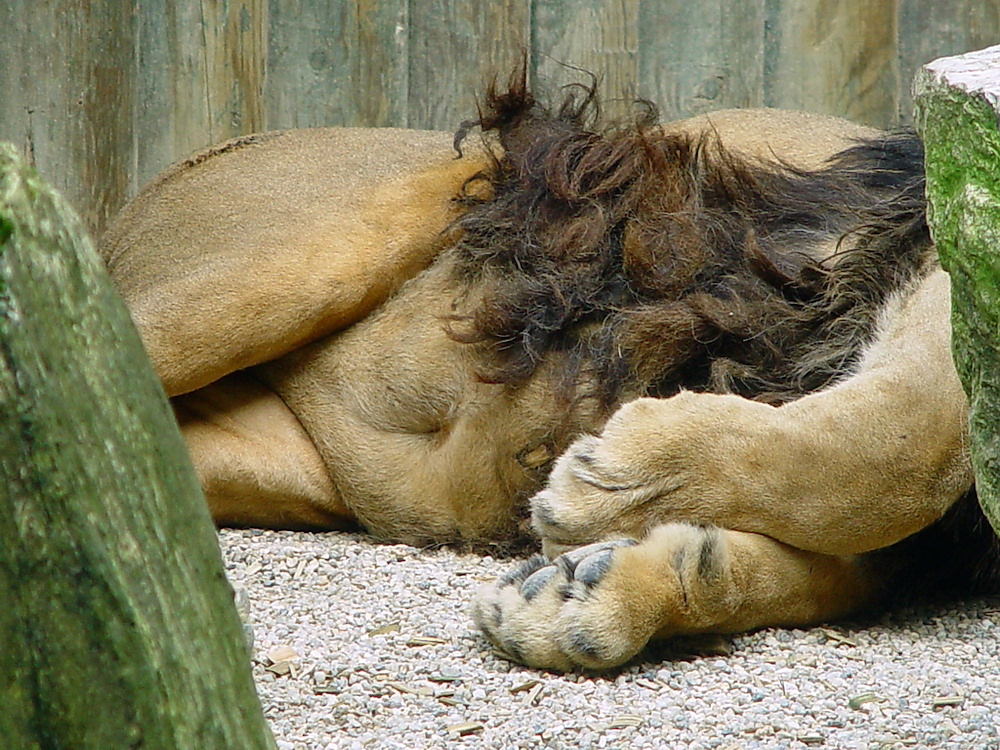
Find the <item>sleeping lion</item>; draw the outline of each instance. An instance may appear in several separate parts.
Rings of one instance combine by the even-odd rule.
[[[774,110],[725,111],[662,126],[647,112],[629,126],[596,127],[592,92],[549,110],[534,99],[521,77],[505,90],[490,89],[475,123],[465,123],[458,135],[389,129],[312,129],[249,136],[206,150],[167,170],[125,208],[103,239],[102,252],[173,405],[214,518],[221,525],[330,529],[360,525],[377,537],[417,544],[511,542],[532,529],[544,552],[479,592],[474,620],[499,648],[525,664],[556,669],[609,668],[631,659],[651,638],[813,623],[872,609],[909,594],[974,594],[1000,590],[999,545],[978,509],[966,440],[967,404],[950,357],[949,280],[937,264],[924,216],[921,146],[912,135],[891,135],[831,118]]]

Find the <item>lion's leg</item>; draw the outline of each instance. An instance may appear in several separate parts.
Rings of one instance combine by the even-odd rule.
[[[867,606],[875,592],[875,577],[864,558],[831,556],[797,550],[760,535],[675,523],[656,527],[639,543],[621,540],[595,544],[566,553],[549,564],[539,557],[478,592],[473,611],[475,620],[493,642],[516,659],[530,665],[564,670],[578,667],[603,669],[619,665],[640,651],[650,639],[705,632],[736,632],[768,625],[803,625],[842,616]]]
[[[456,214],[455,197],[467,179],[484,166],[481,157],[455,159],[450,134],[384,129],[315,128],[248,136],[207,150],[168,169],[124,208],[102,239],[101,249],[116,287],[127,304],[156,371],[170,396],[191,392],[231,373],[275,358],[364,319],[404,283],[433,261],[441,247],[440,234]]]
[[[236,373],[202,389],[173,400],[175,411],[213,518],[220,525],[257,526],[272,528],[350,528],[353,524],[352,514],[341,501],[313,444],[295,417],[276,394],[244,373]]]
[[[777,408],[731,396],[685,393],[665,400],[641,399],[626,405],[609,421],[601,435],[581,438],[557,462],[547,488],[533,500],[534,522],[550,553],[604,538],[633,535],[657,523],[680,520],[765,534],[795,547],[830,554],[855,554],[892,544],[936,520],[973,483],[965,442],[967,406],[950,354],[947,276],[941,271],[930,275],[883,324],[881,336],[866,354],[857,373],[829,389]]]

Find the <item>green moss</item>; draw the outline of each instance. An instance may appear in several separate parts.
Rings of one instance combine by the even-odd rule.
[[[962,384],[970,400],[970,448],[980,502],[993,527],[1000,532],[1000,133],[997,126],[997,112],[981,95],[970,94],[947,85],[924,72],[917,81],[917,124],[925,144],[929,221],[942,264],[952,277],[952,302],[953,352]]]
[[[0,748],[205,748],[275,748],[254,690],[241,627],[224,574],[213,525],[171,409],[125,307],[74,211],[9,145],[0,143],[0,216],[6,237],[0,248],[0,510],[0,704]]]

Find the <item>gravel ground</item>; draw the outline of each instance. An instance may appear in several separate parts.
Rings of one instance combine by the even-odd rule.
[[[874,621],[802,630],[766,630],[732,639],[729,655],[724,641],[683,644],[608,676],[558,675],[525,668],[500,659],[473,627],[466,610],[472,594],[481,582],[507,569],[513,562],[444,550],[426,551],[402,545],[379,545],[354,534],[222,530],[219,538],[232,583],[248,592],[255,640],[254,676],[280,750],[332,750],[336,748],[705,748],[732,750],[755,748],[956,748],[979,750],[1000,748],[1000,598],[943,610],[909,610]]]

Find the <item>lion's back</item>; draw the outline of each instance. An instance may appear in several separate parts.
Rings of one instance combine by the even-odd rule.
[[[662,125],[665,133],[680,133],[695,137],[708,133],[715,134],[726,150],[739,155],[769,161],[777,160],[800,169],[820,169],[833,156],[860,140],[876,138],[882,133],[877,129],[836,117],[800,111],[771,108],[748,108],[719,110]]]

